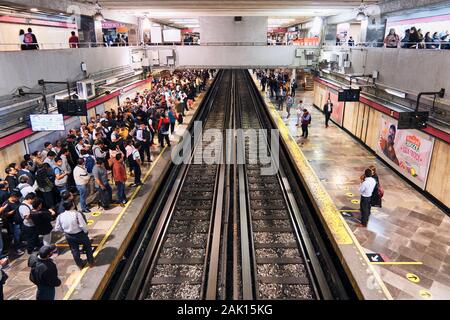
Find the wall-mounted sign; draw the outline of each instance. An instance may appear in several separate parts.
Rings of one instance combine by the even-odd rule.
[[[417,130],[412,129],[398,130],[398,120],[382,114],[379,135],[379,139],[376,150],[377,154],[402,173],[410,180],[420,187],[425,188],[426,181],[429,168],[434,141],[434,138]]]

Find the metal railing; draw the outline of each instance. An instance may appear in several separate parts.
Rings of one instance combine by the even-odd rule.
[[[121,44],[110,43],[100,42],[91,42],[71,43],[67,42],[51,43],[45,43],[39,42],[37,43],[24,44],[16,43],[0,43],[0,51],[16,51],[39,50],[44,50],[67,49],[89,48],[106,47],[130,47],[141,46],[142,44],[135,43]],[[35,49],[36,44],[37,48]]]
[[[346,42],[332,45],[324,43],[323,46],[326,47],[335,47],[352,48],[357,47],[355,48],[366,47],[371,47],[399,49],[420,49],[435,50],[439,50],[450,49],[450,42],[444,41],[437,42],[400,42],[395,46],[390,46],[383,42],[361,42],[355,43],[351,45]]]
[[[45,43],[39,42],[25,45],[18,43],[0,43],[0,51],[16,51],[39,50],[73,49],[86,48],[111,47],[137,47],[156,46],[160,47],[173,46],[287,46],[310,47],[318,48],[319,44],[307,43],[293,43],[279,42],[275,43],[263,42],[220,42],[198,43],[171,42],[157,43],[128,43],[127,45],[121,44],[101,42],[93,42],[71,43],[67,42],[53,43]],[[37,45],[36,49],[32,48]]]

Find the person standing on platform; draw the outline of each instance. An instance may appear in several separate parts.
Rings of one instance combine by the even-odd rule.
[[[300,126],[301,119],[303,112],[303,102],[304,101],[300,100],[297,106],[297,111],[296,109],[297,117],[297,121],[296,126]]]
[[[79,245],[83,245],[87,258],[88,263],[92,267],[94,264],[94,260],[91,242],[88,236],[88,231],[87,226],[82,214],[76,210],[72,201],[64,201],[63,207],[66,210],[57,217],[54,230],[56,231],[63,232],[69,245],[76,264],[81,270],[85,265],[85,264],[80,257]]]
[[[132,187],[136,187],[142,185],[141,176],[141,160],[139,150],[140,146],[140,142],[136,142],[136,148],[133,144],[133,140],[127,140],[126,152],[128,163],[130,168],[134,174],[134,183],[130,186]]]
[[[108,179],[108,173],[105,167],[105,159],[97,159],[96,164],[93,169],[92,173],[95,180],[95,188],[97,189],[99,196],[100,208],[103,208],[104,210],[108,210],[111,202],[112,196],[112,190],[109,184]]]
[[[383,193],[384,193],[380,183],[379,177],[377,174],[376,166],[372,165],[368,168],[372,171],[372,178],[374,178],[376,182],[376,185],[372,194],[371,201],[371,206],[382,207],[382,199]]]
[[[283,111],[283,106],[286,94],[284,88],[282,87],[279,88],[280,92],[279,90],[280,93],[279,94],[278,101],[277,106],[278,104],[278,109],[279,111]]]
[[[31,254],[40,247],[39,238],[36,227],[32,219],[32,212],[33,208],[32,205],[36,198],[37,198],[35,193],[31,192],[25,197],[23,201],[20,205],[18,209],[21,218],[23,222],[22,227],[22,232],[26,240],[27,246],[26,246],[28,254]]]
[[[294,97],[295,97],[295,93],[298,87],[297,82],[296,80],[292,80],[291,85],[291,96]]]
[[[323,111],[324,109],[325,119],[325,125],[327,129],[328,127],[328,123],[330,119],[331,115],[333,111],[333,104],[330,99],[329,97],[327,101],[327,102],[324,106]]]
[[[288,95],[286,101],[287,118],[291,117],[290,116],[290,111],[294,103],[294,99],[292,93],[290,94],[292,95]]]
[[[29,278],[37,287],[36,300],[55,300],[55,287],[59,287],[61,285],[61,281],[58,276],[58,273],[56,265],[51,258],[56,249],[57,248],[53,245],[41,247],[38,255],[31,255],[28,260],[28,265],[31,269]]]
[[[127,202],[125,190],[125,184],[127,179],[126,170],[125,164],[123,158],[124,158],[122,152],[118,152],[115,156],[109,159],[110,163],[110,167],[112,168],[112,175],[117,188],[117,195],[118,201],[121,206],[124,206]]]
[[[85,164],[85,158],[78,158],[78,164],[74,170],[74,178],[77,190],[78,190],[80,198],[80,203],[81,209],[83,213],[87,213],[91,212],[88,207],[86,202],[89,191],[89,184],[91,176],[87,170]],[[91,158],[91,161],[96,161]]]
[[[7,266],[8,264],[8,259],[6,258],[0,258],[0,301],[3,301],[4,299],[3,291],[3,287],[6,282],[6,281],[8,278],[7,274],[3,271],[3,267]],[[1,255],[1,251],[0,253]]]
[[[366,169],[364,173],[361,177],[361,183],[359,189],[361,196],[360,204],[361,218],[361,222],[362,226],[367,227],[368,222],[371,211],[371,205],[372,195],[376,186],[376,180],[372,176],[372,169]]]
[[[303,114],[301,119],[302,137],[304,137],[306,139],[308,136],[308,126],[310,125],[311,121],[311,116],[306,108],[305,110],[304,108]]]

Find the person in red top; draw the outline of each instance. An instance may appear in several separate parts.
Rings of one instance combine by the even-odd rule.
[[[78,48],[79,46],[79,39],[76,35],[75,31],[72,31],[71,33],[71,37],[69,39],[69,44],[70,48]]]
[[[117,187],[117,194],[118,200],[121,206],[125,205],[127,201],[125,191],[125,183],[127,179],[126,169],[123,157],[123,153],[118,149],[117,154],[109,159],[109,163],[112,170],[112,175],[114,180]]]
[[[163,147],[164,149],[164,140],[166,141],[168,146],[171,147],[169,135],[170,121],[166,116],[165,111],[161,116],[159,120],[158,127],[158,132],[159,142],[162,150]]]

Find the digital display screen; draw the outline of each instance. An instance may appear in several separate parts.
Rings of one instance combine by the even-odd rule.
[[[32,131],[65,131],[64,119],[62,114],[38,114],[36,115],[30,115],[30,119],[32,128]]]

